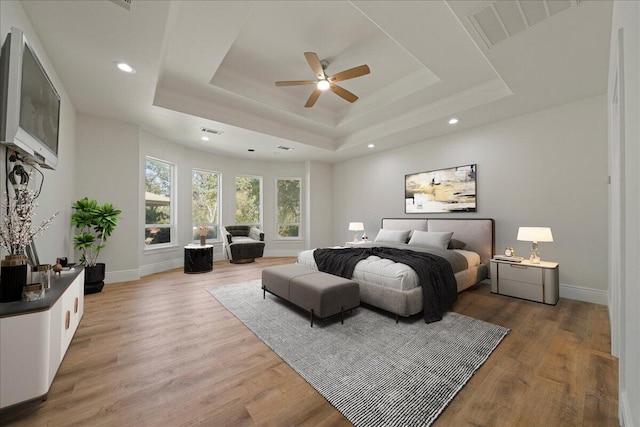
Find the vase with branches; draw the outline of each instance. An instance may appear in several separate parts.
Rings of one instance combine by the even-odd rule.
[[[49,218],[44,220],[39,226],[33,226],[33,218],[35,214],[35,208],[39,205],[35,204],[36,193],[27,186],[15,189],[15,197],[13,198],[6,194],[1,206],[4,214],[0,223],[0,246],[8,253],[1,263],[2,270],[1,274],[2,280],[2,286],[0,294],[0,301],[5,302],[19,300],[21,296],[22,288],[26,283],[26,268],[27,260],[25,256],[25,249],[32,244],[33,240],[41,235],[52,223],[58,212]]]

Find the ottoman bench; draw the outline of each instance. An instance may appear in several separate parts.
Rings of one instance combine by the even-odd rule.
[[[344,278],[315,270],[299,264],[292,264],[265,268],[262,273],[262,279],[263,299],[267,291],[305,310],[310,312],[310,323],[313,328],[314,316],[323,319],[339,314],[341,315],[341,322],[344,323],[344,312],[360,306],[359,286],[357,282]]]

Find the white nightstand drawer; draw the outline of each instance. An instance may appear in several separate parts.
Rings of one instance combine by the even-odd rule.
[[[525,282],[532,284],[542,285],[543,275],[543,269],[536,267],[532,267],[520,264],[510,264],[502,263],[498,265],[500,280],[511,280]]]
[[[542,284],[536,284],[512,280],[506,279],[502,277],[499,282],[499,293],[504,295],[516,297],[538,302],[544,302],[543,288]]]

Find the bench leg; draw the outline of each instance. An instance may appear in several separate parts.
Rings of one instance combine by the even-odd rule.
[[[399,316],[397,313],[395,316],[396,324],[400,323],[399,322]]]
[[[341,324],[344,324],[344,308],[345,307],[341,306]]]
[[[312,328],[313,326],[313,309],[311,309],[310,314],[310,324]]]
[[[266,289],[263,285],[262,290],[263,288],[263,299],[266,299]]]

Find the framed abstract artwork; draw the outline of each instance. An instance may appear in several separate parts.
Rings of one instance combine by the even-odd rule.
[[[476,212],[476,164],[472,164],[445,169],[416,173],[405,175],[405,213],[440,213],[463,212]]]

